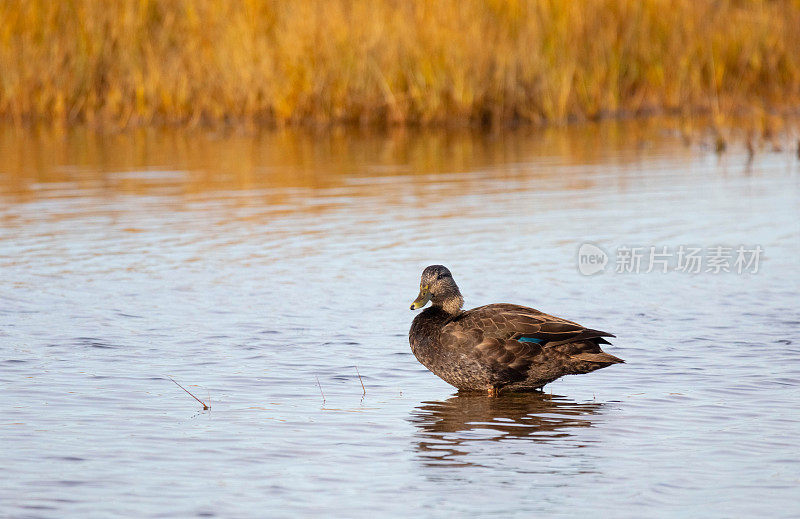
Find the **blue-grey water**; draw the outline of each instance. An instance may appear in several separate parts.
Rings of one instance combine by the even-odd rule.
[[[99,136],[86,131],[0,130],[0,517],[365,517],[411,516],[800,517],[800,166],[792,140],[764,148],[751,159],[735,146],[719,157],[699,140],[689,144],[655,124],[618,124],[502,134],[402,131],[387,134],[275,132],[251,135],[146,131]],[[460,394],[416,363],[406,340],[421,269],[435,262],[449,266],[470,307],[493,302],[519,302],[617,335],[607,350],[628,363],[550,383],[542,394],[487,396]],[[578,248],[588,242],[609,255],[605,271],[587,277],[578,270]],[[700,248],[701,272],[684,272],[677,263],[679,248]],[[636,273],[620,255],[634,246],[644,257]],[[762,251],[751,265],[735,264],[738,248]],[[668,265],[649,264],[650,247],[667,248]],[[204,409],[168,378],[172,377],[211,407]],[[714,248],[731,272],[714,272]]]

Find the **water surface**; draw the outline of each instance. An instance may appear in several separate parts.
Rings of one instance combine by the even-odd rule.
[[[0,130],[0,466],[0,515],[17,517],[204,516],[226,517],[503,515],[511,517],[597,515],[621,517],[662,516],[800,516],[798,289],[800,285],[800,166],[793,150],[761,152],[752,161],[736,150],[720,157],[698,144],[688,146],[660,125],[608,125],[494,135],[430,132],[225,135],[158,131],[99,136],[90,133]],[[628,363],[550,383],[542,394],[504,396],[461,395],[415,362],[406,338],[421,269],[434,262],[449,265],[470,306],[503,301],[529,305],[618,335],[608,350]],[[759,246],[764,250],[757,273],[614,273],[618,247],[681,247]],[[589,277],[578,273],[577,250],[588,241],[612,255],[606,272]],[[167,378],[171,376],[211,406],[206,411]]]

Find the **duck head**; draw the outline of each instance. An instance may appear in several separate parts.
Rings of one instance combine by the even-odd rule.
[[[421,276],[419,297],[411,304],[411,310],[415,310],[423,307],[431,300],[433,307],[438,307],[450,314],[456,315],[460,312],[463,305],[463,298],[454,280],[450,271],[442,265],[432,265],[425,268]]]

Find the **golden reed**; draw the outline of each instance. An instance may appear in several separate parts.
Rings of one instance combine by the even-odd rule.
[[[376,1],[325,0],[0,0],[0,117],[21,124],[43,121],[124,127],[147,124],[288,123],[489,124],[561,122],[633,114],[709,114],[717,118],[742,115],[783,113],[798,106],[800,91],[800,0],[574,0],[392,0]]]

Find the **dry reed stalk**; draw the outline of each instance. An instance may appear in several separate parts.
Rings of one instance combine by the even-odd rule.
[[[358,369],[356,365],[355,367],[359,380],[362,386],[362,392],[363,390],[362,396],[364,396],[366,392],[365,387],[363,383],[363,381],[361,377]]]
[[[171,377],[166,377],[168,378],[174,383],[198,402],[203,406],[203,410],[208,410],[209,406],[207,405],[202,401],[178,383]]]
[[[323,401],[323,406],[325,405],[326,401],[321,385],[319,381],[318,376],[315,376]]]

